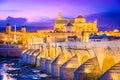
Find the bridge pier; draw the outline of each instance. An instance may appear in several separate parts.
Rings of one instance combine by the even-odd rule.
[[[35,56],[39,54],[40,50],[38,49],[37,49],[32,53],[34,54],[30,55],[29,64],[34,65],[35,65]]]
[[[40,70],[42,70],[40,71],[45,70],[45,64],[46,58],[42,57],[40,60]]]
[[[89,58],[90,60],[90,56],[88,55],[88,51],[84,50],[75,50],[75,52],[73,49],[72,54],[74,52],[74,56],[70,59],[64,64],[61,66],[60,71],[60,80],[73,80],[74,78],[74,72],[80,65],[81,67],[81,64],[85,63]]]
[[[73,56],[70,54],[63,54],[61,55],[60,55],[53,61],[51,65],[52,65],[52,76],[55,77],[59,77],[60,75],[60,67],[68,60]]]
[[[120,78],[120,62],[116,64],[112,67],[99,78],[98,80],[119,80]]]
[[[45,65],[46,59],[47,59],[49,54],[50,54],[48,51],[47,47],[45,46],[43,53],[44,56],[40,57],[40,68],[41,72],[43,70],[45,70]]]
[[[24,58],[25,53],[30,49],[26,49],[24,50],[23,50],[20,57],[22,61]]]
[[[33,49],[27,54],[26,55],[27,59],[26,57],[26,63],[29,64],[30,55],[32,55],[35,50]]]
[[[37,63],[36,61],[36,67],[40,67],[40,61],[43,56],[44,58],[44,55],[43,50],[36,58]]]
[[[51,59],[46,59],[45,64],[45,70],[47,74],[51,74],[51,63],[54,61]]]
[[[47,74],[51,74],[51,73],[52,69],[51,71],[52,66],[51,68],[52,64],[52,63],[57,57],[52,58],[48,57],[50,58],[46,58],[45,65],[45,70]]]
[[[78,60],[76,55],[71,58],[65,63],[60,67],[60,80],[73,80],[74,78],[74,71],[79,65]]]
[[[41,54],[43,51],[43,47],[44,46],[40,45],[38,47],[37,45],[37,50],[31,57],[30,65],[31,64],[32,64],[36,66],[37,67],[39,67],[40,59]]]
[[[101,73],[97,60],[97,58],[93,58],[88,60],[77,69],[74,71],[74,80],[97,80],[101,74]]]
[[[35,49],[30,53],[28,54],[28,58],[27,63],[30,64],[31,62],[31,58],[34,53],[35,55],[35,53],[37,49]]]
[[[23,60],[26,64],[27,58],[27,56],[32,50],[33,49],[29,49],[23,56]]]
[[[42,45],[40,49],[41,51],[36,58],[36,67],[41,67],[39,66],[43,64],[40,63],[41,59],[41,58],[45,58],[46,54],[45,55],[45,50],[46,50],[44,45]]]
[[[56,57],[56,59],[52,62],[51,67],[51,72],[53,77],[58,77],[59,76],[59,72],[60,64],[57,64],[58,60],[60,56]]]
[[[55,50],[57,49],[51,48],[49,57],[46,58],[45,67],[46,72],[47,74],[51,74],[52,69],[51,71],[52,66],[51,68],[51,66],[53,61],[57,58],[58,54],[58,52],[60,52],[59,55],[61,53],[59,49],[58,48],[56,52]]]

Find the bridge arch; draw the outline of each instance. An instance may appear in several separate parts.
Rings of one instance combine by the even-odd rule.
[[[89,59],[91,58],[89,51],[85,50],[77,50],[76,54],[78,59],[79,64],[83,64],[85,62]]]
[[[106,56],[103,61],[102,66],[102,73],[106,72],[106,71],[114,65],[116,64],[114,63],[116,63],[114,58],[113,57],[109,55],[110,56]]]
[[[89,56],[88,55],[84,55],[82,58],[81,63],[82,64],[88,60],[89,58]]]

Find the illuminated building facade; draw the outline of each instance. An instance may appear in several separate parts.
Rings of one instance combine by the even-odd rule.
[[[87,41],[89,40],[89,36],[92,34],[96,33],[98,35],[106,34],[108,36],[120,36],[120,34],[119,30],[115,29],[114,31],[106,32],[108,31],[102,32],[103,31],[98,32],[97,21],[97,20],[92,21],[94,22],[86,22],[86,18],[80,15],[76,18],[72,20],[68,19],[63,19],[61,13],[60,14],[59,12],[58,17],[55,22],[54,29],[52,30],[38,30],[34,32],[28,32],[26,31],[26,27],[24,26],[22,26],[20,30],[16,30],[16,32],[11,30],[11,25],[9,24],[6,25],[6,31],[4,32],[0,32],[1,36],[0,34],[0,41],[2,42],[6,42],[13,43],[14,41],[14,35],[16,35],[16,40],[17,42],[21,42],[25,45],[31,44],[32,43],[28,41],[32,41],[29,39],[39,39],[37,38],[44,40],[44,38],[47,38],[48,43],[49,42],[60,41],[60,40],[64,41],[68,41],[68,38],[74,36],[72,37],[76,36],[78,40],[76,41]],[[35,41],[37,40],[32,40]],[[41,41],[44,42],[46,41]]]
[[[76,18],[73,20],[67,20],[63,19],[61,13],[60,14],[59,12],[58,17],[55,23],[54,30],[54,31],[59,32],[83,32],[81,31],[88,32],[98,32],[97,24],[97,20],[96,20],[93,22],[86,22],[86,19],[81,15],[80,15]]]

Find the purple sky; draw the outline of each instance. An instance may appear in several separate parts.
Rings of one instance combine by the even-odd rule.
[[[84,15],[88,15],[97,13],[113,11],[120,11],[120,0],[0,0],[0,20],[4,20],[5,19],[9,16],[17,18],[18,17],[20,17],[27,18],[28,22],[37,22],[42,21],[46,19],[55,19],[57,16],[58,12],[62,12],[62,15],[65,17],[75,17],[80,14]]]

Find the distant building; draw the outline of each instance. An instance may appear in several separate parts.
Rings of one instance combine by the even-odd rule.
[[[0,32],[1,36],[0,37],[0,42],[3,43],[7,43],[11,44],[14,43],[15,40],[13,39],[16,38],[16,42],[20,43],[23,44],[21,43],[26,43],[26,42],[25,38],[24,38],[26,34],[25,35],[26,31],[26,27],[24,26],[21,27],[21,30],[15,30],[17,29],[12,30],[11,27],[12,26],[8,23],[6,24],[6,28],[5,32]]]
[[[21,28],[21,32],[25,33],[26,31],[26,27],[23,25]]]
[[[105,34],[100,35],[94,34],[92,35],[90,35],[89,40],[89,42],[100,42],[109,41],[113,41],[120,40],[120,37],[112,36],[108,36]]]
[[[8,22],[6,25],[6,32],[7,34],[11,33],[11,26]]]
[[[105,35],[100,35],[94,34],[89,37],[89,42],[97,42],[108,41],[108,37]]]

